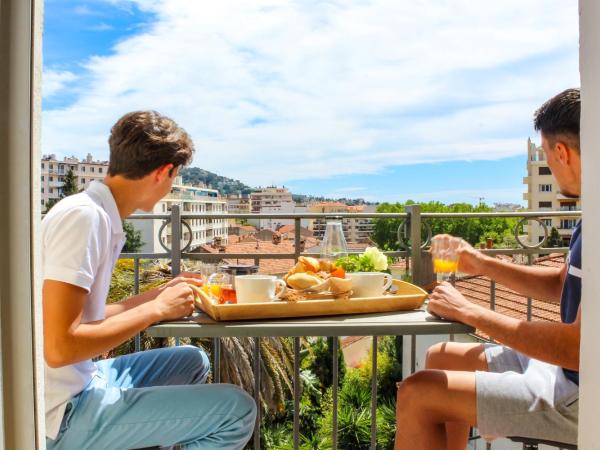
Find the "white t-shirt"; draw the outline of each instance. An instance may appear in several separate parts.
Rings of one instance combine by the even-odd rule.
[[[67,197],[56,204],[42,220],[42,263],[44,280],[56,280],[84,288],[87,292],[81,324],[105,319],[105,304],[114,267],[125,241],[120,215],[110,189],[103,182],[95,181],[84,192]],[[49,438],[55,439],[59,431],[67,402],[86,387],[97,370],[95,364],[91,359],[60,368],[52,368],[45,366],[46,433]]]

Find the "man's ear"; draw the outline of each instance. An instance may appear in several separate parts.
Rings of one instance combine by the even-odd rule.
[[[556,152],[556,157],[563,166],[568,166],[570,162],[571,158],[571,149],[564,143],[560,141],[556,141],[554,148],[554,152]]]
[[[174,165],[170,163],[162,166],[161,166],[155,170],[155,177],[156,181],[162,181],[166,178],[171,178],[173,173]]]

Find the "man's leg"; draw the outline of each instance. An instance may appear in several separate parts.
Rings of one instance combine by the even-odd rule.
[[[475,378],[475,372],[446,371],[425,369],[410,376],[399,385],[397,396],[397,428],[395,444],[395,450],[423,449],[434,450],[445,450],[449,448],[447,444],[446,429],[446,423],[459,423],[468,425],[476,425],[477,418]],[[467,447],[465,443],[461,450]]]
[[[444,342],[436,344],[428,350],[426,358],[426,369],[450,370],[476,372],[474,371],[488,371],[488,366],[484,350],[484,345],[480,344]],[[447,444],[448,450],[464,450],[468,442],[470,426],[459,422],[446,422]]]
[[[184,449],[221,450],[241,450],[252,435],[256,416],[255,402],[248,394],[236,386],[222,384],[212,385],[193,385],[161,386],[124,389],[106,386],[103,379],[95,379],[92,386],[84,391],[78,398],[72,415],[68,417],[65,433],[47,447],[53,450],[66,450],[83,448],[121,450],[180,444]]]
[[[135,388],[170,385],[202,384],[206,381],[210,368],[210,364],[208,358],[203,350],[197,347],[187,345],[181,346],[157,349],[139,352],[97,362],[98,369],[106,379],[109,386],[125,388]]]

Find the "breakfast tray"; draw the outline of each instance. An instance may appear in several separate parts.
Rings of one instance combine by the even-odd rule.
[[[213,319],[217,321],[229,321],[259,319],[300,317],[338,315],[359,314],[419,309],[428,295],[424,290],[412,284],[398,280],[393,280],[393,284],[396,288],[395,292],[376,297],[354,298],[343,297],[339,298],[315,299],[293,302],[281,301],[258,303],[230,304],[215,304],[203,290],[196,290],[197,294],[195,300],[197,308],[205,312]]]

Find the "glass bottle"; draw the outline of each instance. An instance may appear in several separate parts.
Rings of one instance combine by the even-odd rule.
[[[346,242],[341,221],[327,221],[324,237],[321,246],[321,258],[326,260],[333,261],[337,260],[337,259],[348,255],[347,245]]]

